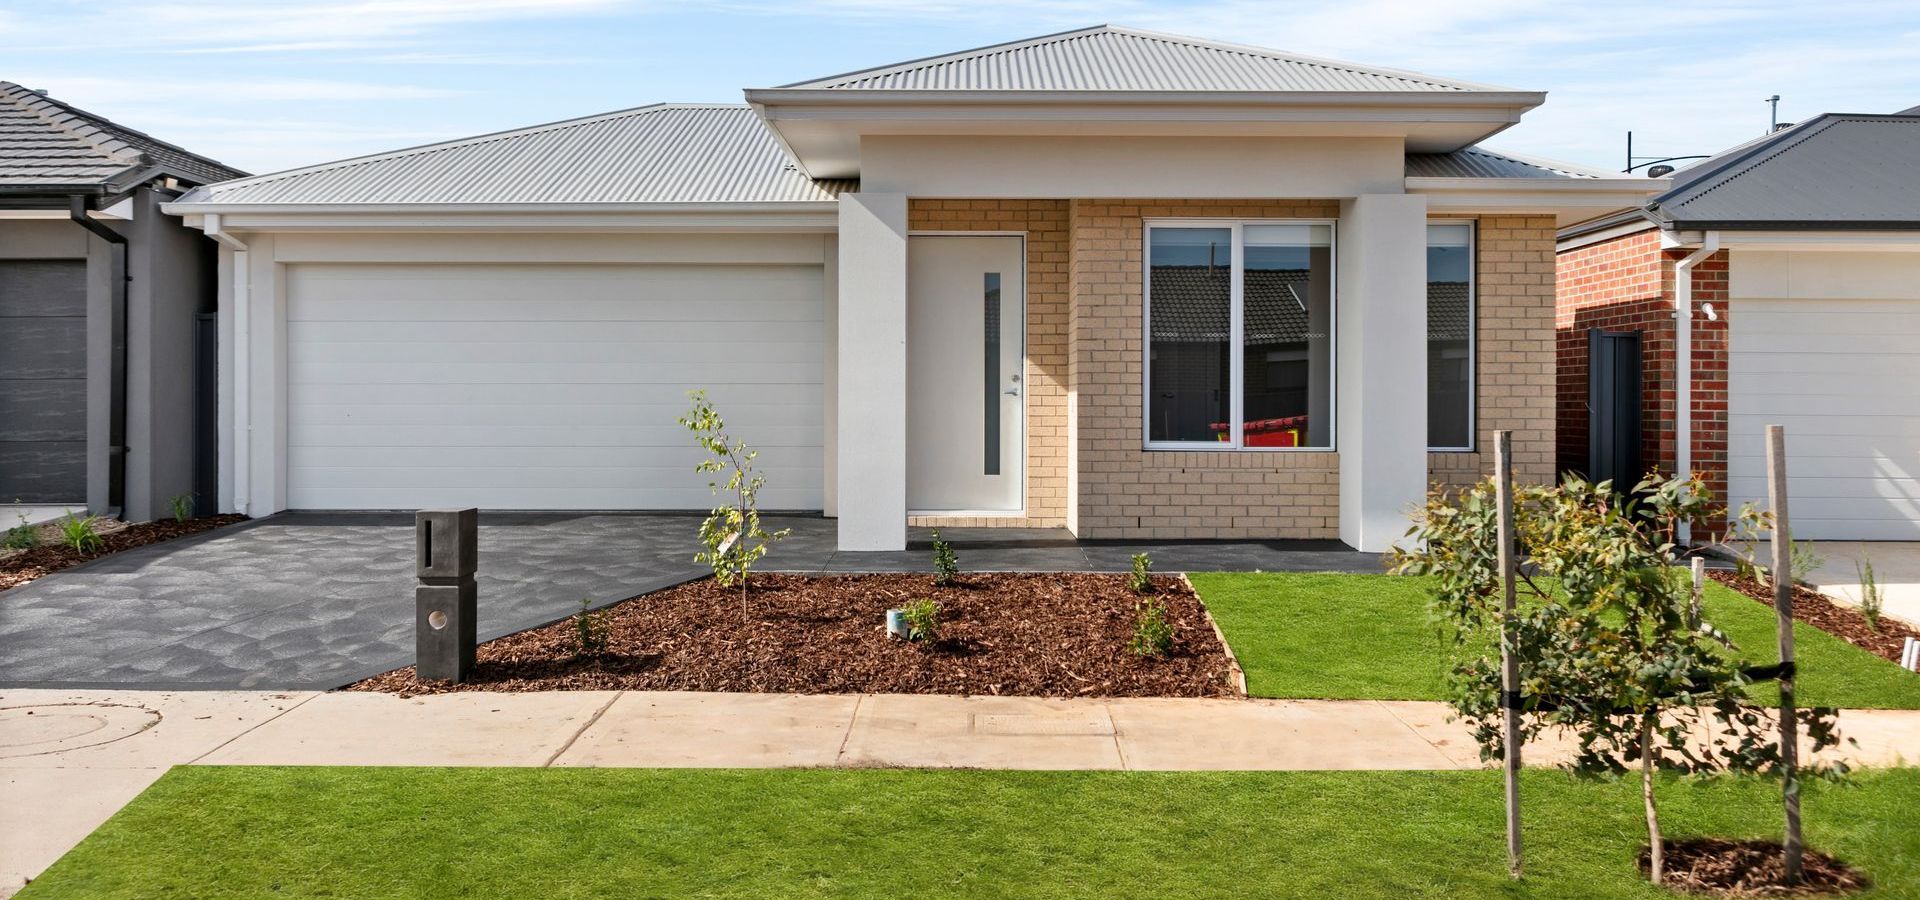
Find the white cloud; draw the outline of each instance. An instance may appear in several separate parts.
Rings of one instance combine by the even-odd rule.
[[[578,15],[611,10],[623,5],[623,0],[294,0],[290,2],[255,3],[208,0],[181,0],[150,4],[95,4],[75,10],[57,8],[19,25],[17,32],[47,42],[66,42],[86,33],[137,34],[148,48],[257,53],[375,47],[421,38],[451,26]]]
[[[399,84],[308,79],[159,80],[103,77],[90,75],[26,74],[13,79],[31,88],[49,92],[53,97],[97,112],[114,105],[131,103],[200,102],[216,97],[228,102],[297,102],[434,99],[460,95],[460,90]]]

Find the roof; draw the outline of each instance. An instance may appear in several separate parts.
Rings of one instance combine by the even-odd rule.
[[[244,172],[10,82],[0,81],[0,189],[14,192],[101,189],[120,190],[132,186],[119,181],[153,169],[195,185],[245,176]]]
[[[1406,177],[1497,178],[1560,178],[1593,179],[1622,177],[1616,174],[1560,162],[1499,152],[1483,147],[1476,146],[1448,153],[1406,155]]]
[[[1675,174],[1676,187],[1652,199],[1647,209],[1668,227],[1698,229],[1838,229],[1913,228],[1920,221],[1920,115],[1825,114],[1733,149]]]
[[[1159,265],[1151,268],[1150,285],[1152,341],[1161,342],[1220,342],[1229,340],[1228,308],[1221,300],[1228,294],[1228,267],[1196,265],[1178,266]],[[1309,271],[1302,269],[1248,269],[1243,271],[1245,304],[1244,339],[1249,344],[1305,343],[1312,326],[1307,307]],[[1427,329],[1431,337],[1440,339],[1464,339],[1468,333],[1470,295],[1467,283],[1437,282],[1428,284],[1430,316]]]
[[[283,204],[770,203],[832,201],[853,182],[814,180],[805,175],[756,114],[746,105],[660,104],[274,173],[199,189],[181,199],[181,203]]]
[[[1420,92],[1509,91],[1505,88],[1447,79],[1407,71],[1366,66],[1253,47],[1106,25],[1000,44],[781,86],[781,90],[1036,91]]]

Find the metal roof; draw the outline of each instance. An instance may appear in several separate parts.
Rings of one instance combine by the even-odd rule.
[[[1654,198],[1647,207],[1658,218],[1676,228],[1910,228],[1920,224],[1920,115],[1825,114],[1678,172],[1674,188]]]
[[[121,189],[131,186],[114,182],[154,168],[194,185],[242,177],[245,173],[10,82],[0,81],[0,188],[13,192],[98,188]]]
[[[1621,175],[1558,162],[1497,152],[1478,146],[1447,153],[1431,154],[1407,154],[1404,174],[1409,177],[1488,178],[1566,178],[1583,179],[1616,178]]]
[[[1407,72],[1297,55],[1273,50],[1105,25],[1082,29],[784,85],[780,89],[815,90],[1070,91],[1412,92],[1505,91],[1509,89]]]
[[[805,175],[753,110],[744,105],[661,104],[291,170],[201,188],[180,199],[182,203],[269,204],[710,203],[764,203],[830,201],[854,182],[814,180]]]

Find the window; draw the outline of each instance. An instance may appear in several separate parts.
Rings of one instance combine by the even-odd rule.
[[[1333,445],[1333,226],[1326,222],[1191,222],[1149,222],[1147,234],[1145,440],[1149,449],[1331,449]]]
[[[1431,450],[1472,450],[1474,446],[1474,339],[1475,307],[1473,265],[1473,226],[1469,223],[1429,224],[1427,253],[1428,445]]]

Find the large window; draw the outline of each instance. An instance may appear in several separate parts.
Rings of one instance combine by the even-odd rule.
[[[1474,445],[1474,325],[1473,226],[1469,223],[1437,223],[1428,225],[1427,269],[1428,447],[1434,450],[1472,450]]]
[[[1147,343],[1145,437],[1149,449],[1331,449],[1333,445],[1334,252],[1332,223],[1313,221],[1260,222],[1164,221],[1147,224]]]

